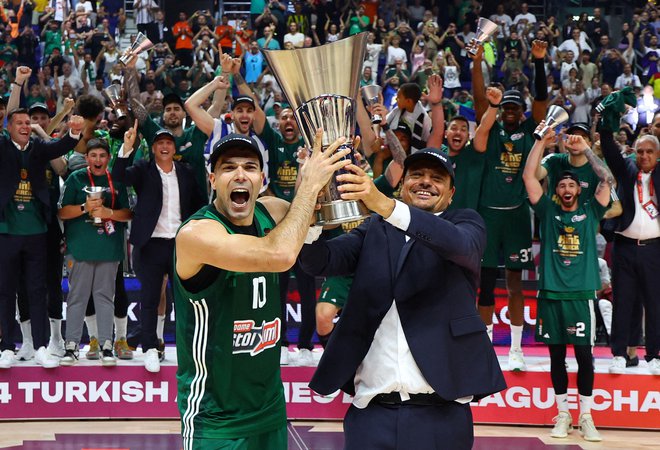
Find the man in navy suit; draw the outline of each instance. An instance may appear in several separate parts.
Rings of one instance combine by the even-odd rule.
[[[329,394],[340,388],[355,397],[344,421],[345,449],[471,449],[473,442],[473,424],[469,402],[506,388],[495,353],[475,307],[481,260],[486,241],[484,222],[475,211],[464,209],[446,211],[454,193],[454,172],[450,161],[438,149],[426,148],[405,159],[401,201],[391,199],[380,193],[362,170],[352,165],[346,167],[351,172],[338,176],[343,200],[361,200],[375,214],[350,233],[328,241],[318,241],[303,247],[300,258],[303,269],[314,275],[333,276],[354,274],[354,281],[345,308],[310,384],[311,388],[322,394]]]
[[[203,206],[204,202],[198,189],[192,169],[184,163],[173,160],[176,148],[173,134],[167,128],[156,132],[152,146],[152,161],[141,160],[133,163],[133,150],[137,132],[137,126],[125,132],[124,143],[113,168],[112,177],[128,186],[133,186],[138,198],[129,241],[134,245],[133,256],[136,272],[142,286],[141,305],[141,316],[142,348],[145,355],[145,368],[151,372],[158,372],[163,355],[158,352],[159,343],[157,336],[158,309],[164,275],[168,275],[172,280],[174,239],[180,224]]]

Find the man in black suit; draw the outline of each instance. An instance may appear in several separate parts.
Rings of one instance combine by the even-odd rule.
[[[149,40],[155,44],[161,42],[168,44],[171,49],[174,45],[174,38],[171,30],[165,22],[164,13],[160,8],[154,14],[154,20],[146,25],[146,34]]]
[[[19,271],[24,271],[29,308],[36,363],[48,368],[58,367],[59,362],[47,353],[48,337],[48,321],[46,303],[46,234],[51,205],[46,177],[46,167],[50,161],[72,150],[78,143],[83,126],[83,118],[73,115],[69,121],[70,132],[61,139],[47,143],[31,136],[31,122],[27,109],[17,109],[9,113],[7,130],[9,135],[0,137],[0,249],[0,328],[3,334],[0,344],[0,368],[9,369],[15,362],[15,344],[13,340],[16,326],[16,296]]]
[[[505,383],[485,327],[475,307],[481,260],[486,241],[485,226],[480,216],[472,210],[462,209],[446,211],[454,193],[452,164],[438,149],[426,148],[408,157],[405,162],[401,201],[393,200],[378,192],[369,176],[353,164],[346,167],[351,172],[338,176],[343,200],[361,200],[376,214],[349,233],[328,241],[319,241],[303,247],[300,257],[303,269],[314,275],[333,276],[354,274],[354,280],[346,305],[310,384],[311,388],[322,394],[329,394],[340,388],[356,397],[344,420],[345,449],[433,449],[437,448],[472,449],[473,427],[469,402],[504,389]]]
[[[125,133],[124,144],[115,163],[112,173],[116,180],[134,188],[138,196],[129,240],[134,246],[133,256],[137,275],[142,285],[141,306],[141,316],[142,348],[145,355],[145,368],[151,372],[159,372],[161,356],[158,352],[158,340],[156,332],[159,302],[161,297],[161,288],[165,274],[172,280],[174,238],[181,223],[203,206],[204,202],[197,187],[192,170],[184,163],[174,161],[175,149],[175,138],[169,130],[163,129],[156,132],[152,146],[153,157],[151,161],[142,160],[133,163],[133,150],[137,133],[137,120],[136,125]]]
[[[612,281],[614,301],[611,341],[613,359],[609,369],[609,373],[622,374],[626,371],[627,348],[640,302],[642,302],[645,310],[645,358],[652,374],[660,376],[660,297],[657,292],[657,277],[660,272],[660,223],[657,191],[660,187],[660,173],[657,162],[660,157],[660,143],[655,135],[642,135],[634,144],[636,160],[624,158],[609,126],[603,124],[600,129],[601,145],[605,159],[617,181],[623,211],[619,219],[614,241]],[[603,116],[611,114],[612,104],[607,97],[599,106],[611,104],[602,110]],[[621,94],[615,93],[608,98]]]

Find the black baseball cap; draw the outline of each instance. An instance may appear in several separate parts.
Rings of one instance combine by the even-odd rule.
[[[524,99],[520,91],[516,90],[509,90],[504,92],[500,105],[503,105],[509,103],[513,103],[524,107],[525,103]]]
[[[405,124],[400,122],[396,128],[396,129],[393,130],[393,132],[400,131],[398,132],[402,132],[408,136],[408,138],[411,138],[412,137],[412,133],[409,127]]]
[[[251,105],[252,107],[256,107],[254,99],[251,96],[247,95],[239,95],[234,99],[233,106],[234,107],[241,103],[247,103]]]
[[[166,95],[165,95],[162,102],[163,104],[163,108],[172,103],[176,103],[180,105],[183,109],[184,105],[184,104],[182,100],[177,94],[171,93]]]
[[[455,179],[453,164],[445,154],[438,149],[434,148],[425,148],[408,156],[404,161],[404,176],[411,164],[420,161],[427,161],[433,163],[439,163],[451,177],[452,181]]]
[[[166,129],[161,129],[156,132],[154,136],[153,143],[161,139],[169,139],[175,142],[175,138],[173,134],[168,130]]]
[[[555,187],[559,184],[559,182],[565,179],[570,179],[574,181],[580,186],[580,182],[575,172],[570,170],[564,170],[558,178]]]
[[[247,149],[252,151],[257,157],[261,168],[263,168],[263,158],[259,147],[256,141],[252,137],[235,133],[231,133],[222,138],[214,145],[210,160],[211,170],[213,171],[220,156],[230,150],[235,149]]]
[[[569,134],[573,134],[578,131],[580,131],[584,133],[587,137],[591,137],[591,131],[589,126],[587,123],[577,122],[572,124],[567,128],[566,133]]]
[[[44,103],[38,102],[30,106],[29,110],[28,111],[30,115],[37,111],[42,111],[46,113],[47,114],[49,114],[49,111],[47,107]]]

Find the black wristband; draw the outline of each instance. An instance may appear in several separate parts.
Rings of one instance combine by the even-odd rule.
[[[14,82],[11,83],[14,84],[20,87],[23,87],[24,83],[18,83],[14,81]]]
[[[547,75],[545,71],[545,66],[543,58],[534,58],[533,61],[535,69],[534,81],[535,93],[535,100],[540,101],[544,101],[548,99],[547,84]]]
[[[381,125],[381,129],[385,131],[385,132],[389,130],[390,128],[388,123],[387,122]]]
[[[499,108],[500,106],[500,104],[493,104],[493,103],[489,101],[489,106],[493,108]]]

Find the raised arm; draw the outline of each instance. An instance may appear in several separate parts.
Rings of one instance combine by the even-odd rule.
[[[547,111],[548,103],[547,76],[545,72],[545,58],[547,51],[547,43],[544,41],[534,40],[532,44],[532,55],[535,72],[534,77],[535,95],[532,107],[532,114],[534,121],[538,123],[544,119]]]
[[[433,74],[428,79],[427,83],[428,91],[427,100],[431,107],[431,111],[432,127],[430,135],[427,141],[427,147],[440,148],[444,140],[445,128],[445,123],[444,110],[442,105],[443,93],[443,79],[437,74]]]
[[[201,131],[208,136],[212,134],[214,127],[214,119],[207,111],[202,108],[202,105],[217,89],[224,92],[228,89],[229,85],[225,78],[225,75],[217,76],[210,82],[206,84],[195,92],[185,103],[185,109]]]
[[[7,112],[10,112],[14,110],[19,108],[20,105],[21,91],[25,84],[29,79],[32,71],[29,67],[25,66],[21,66],[16,69],[16,73],[10,96],[7,105]]]
[[[540,181],[536,178],[536,172],[541,163],[541,161],[545,147],[551,143],[555,137],[555,130],[549,129],[542,140],[536,140],[527,159],[523,174],[523,181],[531,204],[533,205],[537,204],[543,195],[543,188]],[[535,131],[540,131],[546,123],[542,120]]]
[[[482,153],[486,151],[490,131],[495,122],[499,108],[499,104],[503,95],[502,91],[494,87],[489,87],[486,91],[486,99],[489,103],[489,106],[480,123],[475,131],[474,142],[473,146],[475,151]]]
[[[486,88],[482,70],[481,67],[481,63],[483,60],[483,46],[478,45],[476,55],[472,55],[469,51],[468,55],[473,61],[473,65],[471,70],[472,80],[472,90],[473,94],[476,118],[476,122],[479,124],[488,107],[488,101],[486,97]]]
[[[614,183],[614,177],[606,165],[592,150],[586,141],[580,135],[567,135],[566,147],[572,149],[582,150],[592,168],[600,181],[594,195],[595,199],[603,206],[609,205],[611,189]]]

